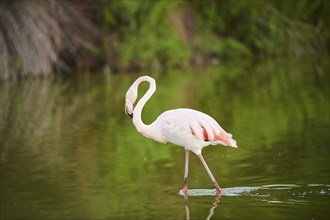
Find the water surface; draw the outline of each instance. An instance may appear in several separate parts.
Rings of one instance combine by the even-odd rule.
[[[223,190],[223,194],[220,198],[216,196],[212,184],[197,157],[191,154],[189,174],[189,197],[181,196],[180,191],[183,184],[184,150],[171,144],[164,145],[145,138],[136,131],[130,118],[124,114],[124,95],[131,84],[140,74],[119,74],[115,75],[85,74],[78,76],[67,76],[54,79],[36,79],[1,83],[1,153],[0,158],[1,170],[1,219],[221,219],[330,219],[329,108],[329,64],[327,58],[317,58],[270,61],[266,63],[232,64],[222,64],[218,66],[181,70],[170,70],[160,74],[150,74],[157,80],[157,91],[144,108],[143,120],[149,124],[162,112],[171,108],[186,107],[192,108],[211,114],[228,132],[233,133],[239,147],[235,149],[218,146],[206,147],[203,152],[204,157]],[[141,85],[140,96],[147,90],[147,85]]]

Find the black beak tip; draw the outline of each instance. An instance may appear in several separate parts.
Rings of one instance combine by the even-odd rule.
[[[127,108],[125,108],[125,113],[132,118],[133,118],[133,113],[129,113],[127,110]]]

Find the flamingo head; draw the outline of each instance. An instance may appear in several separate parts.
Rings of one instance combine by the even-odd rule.
[[[134,110],[133,106],[135,101],[136,101],[137,97],[138,93],[137,95],[137,90],[134,88],[133,87],[134,83],[131,88],[127,91],[126,95],[125,106],[125,110],[126,114],[130,116],[132,119],[133,117],[133,110]]]

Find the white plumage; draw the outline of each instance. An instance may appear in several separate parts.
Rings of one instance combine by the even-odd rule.
[[[162,138],[154,140],[164,143],[169,142],[186,148],[192,151],[197,155],[201,154],[202,148],[211,145],[222,144],[226,146],[228,145],[236,148],[236,141],[232,139],[232,135],[223,130],[217,122],[211,117],[201,112],[195,110],[184,108],[180,108],[167,111],[163,113],[150,125],[152,133],[156,133],[161,134]],[[149,137],[153,138],[151,134]]]

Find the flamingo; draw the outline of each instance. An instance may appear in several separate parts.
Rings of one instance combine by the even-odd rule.
[[[141,76],[131,86],[126,93],[125,108],[126,114],[130,116],[138,132],[139,132],[146,137],[161,143],[165,143],[169,142],[185,148],[185,164],[183,194],[188,195],[188,175],[189,153],[191,151],[196,154],[206,170],[216,189],[217,194],[221,196],[221,189],[205,161],[202,155],[202,149],[208,145],[212,145],[223,144],[221,145],[237,148],[237,145],[231,134],[226,132],[213,118],[206,114],[196,110],[185,108],[181,108],[165,111],[152,123],[148,125],[144,124],[141,118],[142,109],[146,103],[151,97],[156,90],[156,84],[154,79],[148,76]],[[149,89],[138,102],[135,107],[133,107],[138,95],[138,88],[141,82],[149,82]]]

